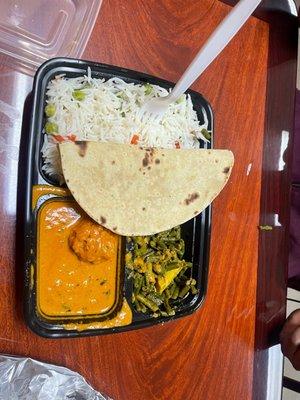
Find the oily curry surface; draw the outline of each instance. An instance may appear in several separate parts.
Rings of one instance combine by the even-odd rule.
[[[120,244],[120,239],[117,235],[94,223],[78,206],[74,201],[52,200],[46,202],[40,209],[38,221],[38,252],[37,275],[37,291],[38,307],[41,314],[46,316],[53,317],[92,315],[104,314],[112,308],[116,299],[116,293],[118,261],[118,255]]]

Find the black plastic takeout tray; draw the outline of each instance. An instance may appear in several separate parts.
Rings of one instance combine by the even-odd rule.
[[[81,331],[71,330],[65,330],[60,326],[43,321],[38,314],[36,307],[36,300],[35,283],[36,275],[35,271],[36,265],[35,253],[36,243],[36,231],[35,216],[31,206],[32,191],[33,185],[48,184],[57,186],[57,182],[44,174],[41,167],[43,162],[41,155],[41,149],[43,141],[44,111],[46,96],[46,89],[49,81],[59,74],[64,74],[68,77],[75,77],[87,74],[87,68],[91,68],[92,77],[108,79],[112,77],[118,77],[127,82],[156,84],[166,88],[173,87],[173,83],[145,74],[123,68],[87,61],[63,58],[55,58],[44,63],[37,71],[34,80],[32,96],[30,126],[27,139],[22,141],[26,144],[26,158],[25,170],[27,174],[25,182],[22,219],[23,228],[24,282],[24,311],[27,324],[34,332],[42,336],[55,338],[89,336],[127,331],[162,323],[191,314],[202,304],[206,292],[207,284],[210,236],[211,205],[197,217],[189,221],[182,226],[182,233],[186,246],[185,259],[194,263],[190,274],[196,279],[199,292],[195,295],[191,294],[178,302],[178,308],[175,316],[154,318],[149,315],[135,312],[131,302],[132,282],[125,277],[122,290],[133,312],[133,322],[127,326],[104,329],[97,329]],[[208,117],[208,129],[212,131],[213,127],[213,117],[211,108],[207,101],[198,93],[189,90],[199,120],[203,121],[203,109]],[[211,148],[211,144],[199,141],[200,148]]]

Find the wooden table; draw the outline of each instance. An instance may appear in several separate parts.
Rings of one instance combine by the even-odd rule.
[[[253,16],[233,41],[193,87],[204,95],[211,104],[215,114],[215,148],[230,148],[235,154],[235,166],[229,183],[213,205],[212,235],[210,259],[208,293],[203,307],[192,316],[160,326],[122,334],[73,340],[47,340],[32,334],[25,325],[22,314],[21,296],[22,286],[21,273],[23,266],[15,252],[16,206],[18,155],[24,101],[32,86],[32,79],[8,65],[9,59],[2,57],[0,71],[0,180],[1,184],[0,221],[1,250],[0,255],[0,353],[23,355],[66,366],[79,372],[96,388],[117,400],[161,399],[166,400],[264,399],[266,394],[268,361],[267,350],[272,333],[279,328],[284,319],[285,307],[285,278],[287,246],[289,175],[289,149],[292,137],[297,25],[296,20],[287,13],[277,14],[261,11],[264,21]],[[83,58],[109,63],[142,71],[170,80],[176,81],[201,45],[230,9],[228,5],[216,0],[105,0],[92,35]],[[258,231],[261,224],[273,225],[273,231]]]

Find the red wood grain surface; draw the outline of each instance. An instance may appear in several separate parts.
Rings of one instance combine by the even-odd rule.
[[[215,115],[215,148],[229,148],[235,153],[235,166],[229,183],[213,204],[212,236],[210,260],[208,293],[203,307],[192,316],[165,325],[122,334],[81,339],[55,340],[43,339],[30,332],[25,326],[21,311],[21,285],[19,274],[23,266],[15,261],[15,229],[18,149],[20,137],[22,108],[32,83],[32,79],[3,66],[0,74],[1,93],[0,114],[1,140],[4,150],[0,152],[0,180],[1,184],[0,213],[1,226],[0,277],[0,353],[20,354],[67,366],[83,374],[94,387],[117,400],[170,400],[252,399],[258,254],[258,229],[260,213],[260,201],[269,36],[269,24],[252,17],[232,42],[192,88],[202,93],[211,104]],[[83,58],[126,67],[149,73],[170,80],[176,81],[204,41],[229,10],[229,6],[214,0],[105,0],[92,35]]]

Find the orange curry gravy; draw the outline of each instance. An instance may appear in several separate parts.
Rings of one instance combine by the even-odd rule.
[[[71,194],[69,190],[65,188],[58,187],[47,185],[35,185],[33,186],[32,195],[32,210],[34,210],[38,203],[39,199],[46,195],[52,195],[64,197],[71,196]]]
[[[83,315],[94,315],[105,314],[114,306],[117,295],[116,291],[118,267],[118,256],[120,249],[120,237],[90,220],[73,200],[55,199],[46,201],[39,211],[38,226],[37,300],[40,313],[48,317],[77,317]]]
[[[89,329],[106,329],[121,326],[129,325],[132,321],[132,312],[125,298],[121,309],[116,315],[116,316],[110,319],[102,321],[97,321],[90,323],[76,323],[64,324],[64,328],[67,330],[74,330],[81,331]]]

